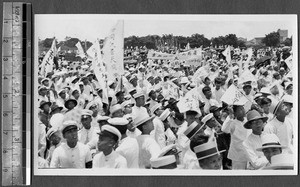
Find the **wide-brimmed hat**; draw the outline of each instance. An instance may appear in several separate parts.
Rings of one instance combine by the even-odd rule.
[[[185,84],[186,83],[187,84],[191,82],[189,80],[188,77],[182,77],[180,83],[181,84]]]
[[[271,157],[271,165],[264,168],[262,169],[267,170],[276,170],[285,169],[289,169],[293,170],[294,168],[293,158],[293,154],[279,154]]]
[[[53,103],[46,101],[42,100],[40,103],[40,104],[39,108],[42,109],[44,105],[48,104],[50,108],[52,104]]]
[[[193,139],[191,138],[196,135],[198,131],[199,131],[206,125],[204,124],[201,125],[200,123],[197,123],[196,121],[194,122],[188,127],[184,133],[184,135],[186,135],[189,139]]]
[[[214,105],[210,107],[209,110],[210,113],[213,113],[217,111],[222,109],[222,107],[219,107]]]
[[[111,118],[107,120],[108,123],[112,125],[119,126],[127,125],[129,122],[126,118],[122,117],[114,117],[116,118]]]
[[[218,150],[217,145],[215,141],[211,141],[211,140],[206,143],[199,145],[195,147],[194,146],[194,151],[196,155],[198,160],[200,160],[216,155],[221,153],[227,150],[222,150],[220,151]]]
[[[136,99],[142,96],[145,96],[144,93],[140,92],[138,92],[134,94],[133,97],[135,99]]]
[[[46,136],[46,138],[49,140],[52,135],[59,130],[57,127],[52,127],[47,131]]]
[[[267,95],[271,95],[270,88],[271,87],[265,87],[261,88],[261,89],[259,93],[266,94]]]
[[[110,113],[111,115],[117,111],[122,110],[122,106],[120,104],[116,104],[110,107]]]
[[[81,113],[81,118],[85,118],[92,117],[93,111],[87,109],[83,109]]]
[[[62,110],[63,108],[63,107],[56,105],[58,104],[54,104],[51,106],[51,110],[50,114],[52,114],[52,112],[56,110],[57,109],[58,109]]]
[[[282,148],[282,149],[286,148],[286,146],[282,146],[280,143],[280,141],[278,137],[274,134],[263,134],[261,137],[262,147],[256,149],[257,151],[261,151],[266,148]]]
[[[126,106],[131,105],[129,106],[134,106],[134,105],[131,100],[125,100],[125,101],[121,103],[121,107],[124,109]]]
[[[97,118],[97,122],[104,121],[106,121],[111,118],[108,116],[98,116]]]
[[[142,112],[138,115],[137,115],[133,122],[134,126],[135,127],[136,127],[148,121],[153,120],[153,118],[156,116],[149,116],[147,112]]]
[[[282,98],[282,99],[284,103],[288,103],[293,104],[293,96],[289,95],[284,95]]]
[[[264,123],[268,120],[268,117],[263,117],[259,112],[255,110],[252,110],[248,112],[247,115],[247,121],[244,125],[244,128],[249,129],[251,129],[251,123],[249,123],[255,120],[262,119]]]
[[[173,167],[171,168],[175,168],[177,167],[176,162],[176,160],[175,155],[170,155],[166,156],[155,158],[150,159],[151,167],[154,169],[162,169],[162,167],[171,166]]]
[[[278,101],[273,99],[270,106],[269,111],[270,113],[275,114],[281,105],[284,101],[282,100]]]
[[[206,124],[206,122],[213,118],[213,116],[214,118],[213,113],[210,113],[206,115],[202,118],[201,122],[205,124]]]
[[[71,98],[67,100],[64,104],[65,108],[67,108],[69,102],[74,102],[76,107],[78,103],[75,99]]]
[[[161,107],[162,107],[162,104],[161,103],[157,103],[153,105],[150,109],[151,115],[153,115],[155,111]]]

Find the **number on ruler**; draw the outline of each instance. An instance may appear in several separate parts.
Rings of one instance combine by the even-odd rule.
[[[4,38],[3,43],[8,43],[8,41],[9,40],[5,39]]]
[[[3,98],[7,98],[9,96],[5,94],[4,93]]]
[[[7,150],[4,149],[3,152],[5,155],[7,152]]]
[[[3,169],[3,172],[8,172],[8,169],[4,168],[6,169]]]
[[[7,117],[9,115],[7,113],[3,113],[3,117]]]
[[[3,61],[8,61],[8,58],[4,57],[6,58],[3,58]]]
[[[8,135],[8,132],[7,131],[3,131],[4,134],[7,135]]]

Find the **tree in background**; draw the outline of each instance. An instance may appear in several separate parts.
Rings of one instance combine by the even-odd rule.
[[[284,44],[286,46],[292,46],[292,37],[290,38],[288,38],[284,41],[281,43]]]
[[[268,34],[263,38],[262,43],[263,43],[267,46],[273,47],[277,47],[280,43],[280,36],[278,32],[273,32]]]

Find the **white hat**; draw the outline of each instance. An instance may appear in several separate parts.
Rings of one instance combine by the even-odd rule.
[[[214,117],[213,114],[214,113],[210,113],[206,115],[205,115],[201,121],[202,122],[205,124],[206,124],[206,122],[210,120],[210,119]]]
[[[136,127],[148,121],[153,119],[155,116],[149,116],[147,112],[141,112],[140,114],[135,117],[133,122],[135,127]]]
[[[143,94],[145,93],[139,92],[137,94],[136,92],[133,96],[135,100],[137,98],[145,95]]]
[[[157,103],[153,105],[150,110],[151,114],[152,116],[156,110],[161,107],[162,107],[162,104],[161,103]]]
[[[219,154],[225,151],[226,150],[219,151],[217,147],[217,145],[215,141],[209,141],[206,143],[202,144],[195,147],[194,146],[194,151],[198,159],[199,160],[200,160],[213,156],[217,154]]]
[[[263,87],[262,89],[261,87],[260,93],[267,94],[267,95],[271,95],[270,88],[271,87]]]
[[[184,133],[189,139],[193,139],[191,138],[196,135],[198,131],[199,131],[205,126],[204,124],[202,125],[198,123],[196,121],[194,122],[188,127]]]
[[[293,156],[292,154],[279,154],[271,157],[271,165],[267,167],[264,168],[264,170],[268,170],[272,169],[272,170],[289,169],[294,169]]]
[[[101,128],[102,133],[103,131],[107,131],[117,136],[118,137],[118,141],[122,140],[121,139],[121,135],[120,131],[116,128],[110,125],[103,125]]]
[[[132,105],[134,105],[131,100],[125,100],[122,104],[121,102],[121,106],[124,110],[125,106],[130,105],[134,106]]]
[[[46,136],[48,140],[49,140],[52,135],[59,130],[57,127],[51,127],[47,132]]]
[[[97,118],[97,122],[102,121],[106,121],[111,118],[108,116],[98,116]]]
[[[293,104],[293,97],[290,95],[284,95],[282,98],[283,102],[289,103]]]
[[[111,118],[107,120],[109,124],[110,123],[112,125],[122,125],[120,126],[125,125],[126,125],[130,122],[128,120],[122,117],[114,117],[116,118]]]
[[[171,113],[169,109],[165,109],[159,117],[160,120],[163,121],[167,119],[167,118]]]
[[[62,129],[62,134],[64,134],[68,131],[74,129],[78,129],[78,125],[76,121],[70,120],[63,122],[62,127],[61,131]]]
[[[93,111],[87,109],[83,109],[81,115],[82,118],[87,118],[89,115],[91,117],[93,113]]]
[[[190,80],[189,82],[188,77],[182,77],[180,83],[180,84],[189,83],[190,83]]]
[[[283,100],[278,101],[274,99],[273,98],[270,106],[269,111],[271,114],[275,114],[277,111],[279,107],[283,102]]]
[[[266,148],[286,148],[286,146],[282,146],[280,143],[280,141],[278,137],[274,134],[264,134],[261,136],[262,146],[262,147],[256,149],[257,151],[261,151]]]
[[[85,109],[89,109],[90,107],[94,106],[98,107],[98,104],[94,101],[89,102],[86,106]]]
[[[169,155],[167,156],[160,157],[158,158],[150,159],[151,167],[155,169],[159,169],[161,167],[169,165],[174,164],[174,168],[175,168],[178,166],[175,167],[176,161],[175,155]]]
[[[176,144],[173,144],[166,146],[162,148],[160,153],[158,157],[167,156],[166,154],[173,149],[176,149]],[[177,153],[179,153],[178,150]]]
[[[285,88],[286,90],[288,86],[293,85],[293,83],[289,81],[290,82],[286,82],[285,84]]]
[[[116,104],[110,107],[110,113],[111,115],[117,111],[122,110],[122,106],[120,104]]]
[[[128,92],[129,93],[137,89],[133,87],[129,89]]]

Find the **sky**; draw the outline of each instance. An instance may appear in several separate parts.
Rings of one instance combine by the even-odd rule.
[[[297,21],[296,15],[128,15],[86,14],[77,15],[37,14],[35,18],[35,37],[42,39],[56,37],[59,41],[64,40],[65,36],[76,37],[82,40],[95,41],[97,38],[102,39],[106,37],[113,26],[116,24],[117,20],[124,20],[124,37],[135,35],[135,36],[158,35],[169,34],[185,36],[189,36],[196,33],[203,34],[206,38],[210,39],[213,37],[224,36],[228,34],[236,34],[237,37],[247,38],[248,41],[256,37],[264,37],[265,35],[278,29],[288,30],[288,36],[294,35],[295,36],[297,32]]]

